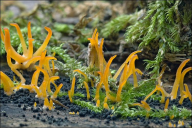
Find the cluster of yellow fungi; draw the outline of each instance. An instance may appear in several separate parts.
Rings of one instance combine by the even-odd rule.
[[[31,31],[31,24],[29,21],[28,26],[28,41],[29,43],[28,50],[20,29],[18,25],[14,23],[15,24],[10,24],[15,27],[18,33],[21,43],[23,50],[23,55],[18,54],[11,45],[10,40],[10,34],[8,29],[4,27],[4,34],[1,29],[1,39],[5,45],[5,49],[7,53],[7,60],[8,64],[11,69],[22,81],[15,86],[10,78],[0,70],[1,79],[4,86],[4,92],[8,95],[12,95],[16,91],[22,88],[27,89],[32,93],[37,93],[36,97],[44,100],[44,104],[43,108],[49,108],[50,110],[54,109],[53,102],[60,90],[63,85],[62,83],[58,86],[53,82],[59,78],[59,76],[55,76],[54,61],[56,58],[52,56],[46,56],[46,51],[45,49],[52,35],[52,32],[50,28],[46,27],[44,28],[49,32],[45,40],[38,50],[33,54],[33,41]],[[95,67],[99,70],[93,73],[94,76],[100,76],[100,81],[96,84],[95,80],[89,79],[85,73],[78,69],[73,70],[84,76],[84,87],[86,88],[87,96],[88,101],[90,98],[90,96],[88,83],[91,82],[92,87],[96,85],[96,93],[94,99],[96,102],[96,106],[100,108],[100,101],[99,92],[102,87],[104,87],[106,94],[103,105],[103,108],[109,109],[107,102],[109,100],[113,102],[121,102],[121,92],[127,81],[130,76],[133,75],[134,83],[133,82],[134,88],[138,87],[136,72],[140,75],[144,74],[140,70],[135,67],[135,62],[138,58],[137,53],[143,52],[141,50],[135,51],[130,54],[122,65],[118,69],[114,76],[112,76],[110,70],[110,66],[112,62],[116,57],[116,55],[112,56],[106,63],[103,53],[103,49],[104,39],[101,39],[100,43],[98,39],[99,35],[96,28],[91,38],[89,38],[91,51],[90,52],[89,65],[91,68]],[[192,70],[192,67],[188,67],[182,72],[183,67],[191,60],[187,59],[182,62],[177,71],[175,80],[172,91],[170,94],[165,91],[162,85],[161,79],[167,65],[164,65],[157,79],[157,84],[155,89],[149,94],[145,98],[141,103],[135,103],[131,106],[140,106],[150,112],[150,107],[146,101],[153,93],[157,92],[162,94],[161,103],[165,103],[165,97],[171,97],[171,99],[176,99],[179,86],[180,88],[180,93],[181,97],[178,104],[182,104],[183,100],[188,97],[192,103],[192,97],[187,85],[183,83],[184,77],[186,73]],[[22,75],[17,69],[35,69],[30,85],[25,85],[25,79]],[[111,77],[115,80],[117,79],[122,71],[120,78],[117,92],[115,97],[111,95],[110,86],[108,82],[108,78]],[[68,92],[70,102],[73,102],[73,99],[76,79],[73,76],[71,88]],[[44,79],[41,85],[38,88],[38,78],[41,71],[44,75]],[[166,100],[164,111],[166,112],[168,108],[169,99]],[[51,82],[55,87],[55,92],[52,92],[50,86]],[[50,68],[49,61],[52,60],[52,64],[53,69]],[[51,92],[52,93],[51,97],[49,102],[48,97]],[[11,59],[15,60],[15,64],[11,63]],[[39,60],[39,65],[37,66],[34,64]],[[34,103],[35,108],[37,103]],[[114,109],[114,106],[111,108]]]
[[[171,93],[170,94],[165,91],[162,85],[161,79],[166,67],[166,65],[164,65],[162,69],[158,78],[156,87],[152,92],[147,95],[143,101],[146,102],[149,97],[156,92],[156,91],[161,92],[162,96],[160,102],[160,103],[164,103],[165,101],[165,97],[169,97],[172,99],[170,100],[176,99],[177,97],[178,89],[180,86],[180,95],[181,97],[179,101],[180,106],[182,104],[184,99],[187,98],[192,102],[192,96],[188,88],[188,85],[183,83],[185,74],[191,70],[192,70],[192,67],[189,67],[185,69],[182,72],[182,70],[186,64],[186,63],[190,61],[190,59],[187,59],[183,61],[180,65],[178,69],[177,68],[176,76]],[[166,101],[164,109],[165,112],[167,112],[169,103],[169,98]],[[149,108],[144,106],[144,105],[137,103],[133,104],[135,107],[135,105],[145,108],[147,111],[148,109]],[[174,118],[174,115],[173,115],[169,118],[172,119]],[[185,85],[185,90],[184,88]]]
[[[5,94],[10,95],[22,88],[24,89],[28,89],[31,93],[37,93],[36,97],[44,100],[44,108],[49,108],[49,111],[50,110],[54,109],[53,105],[53,101],[51,99],[55,99],[63,84],[61,84],[58,86],[53,82],[58,79],[59,79],[59,76],[54,76],[55,72],[54,66],[54,62],[53,60],[57,60],[55,57],[51,56],[46,56],[46,51],[45,49],[52,35],[52,32],[50,28],[46,27],[45,28],[48,32],[48,34],[45,40],[41,46],[39,47],[35,53],[33,53],[33,45],[32,41],[34,41],[34,39],[32,39],[31,28],[31,24],[32,23],[28,22],[28,40],[29,44],[28,49],[24,40],[24,38],[19,27],[17,23],[12,23],[11,25],[15,27],[19,36],[23,50],[23,55],[18,54],[15,50],[11,45],[10,40],[10,36],[9,29],[5,28],[4,29],[4,34],[2,30],[1,31],[1,38],[5,46],[5,48],[7,55],[7,61],[8,65],[11,69],[21,80],[21,82],[16,85],[14,85],[12,80],[5,74],[1,71],[0,72],[0,78],[3,85],[4,90]],[[25,82],[26,80],[18,70],[19,69],[25,70],[24,69],[36,70],[33,74],[32,78],[31,83],[30,85],[26,85]],[[44,79],[41,85],[38,88],[38,78],[41,71],[44,75]],[[53,83],[55,87],[55,91],[54,93],[51,91],[50,84]],[[51,96],[50,101],[49,103],[47,96],[48,98],[49,94],[47,93],[53,93]],[[49,61],[52,60],[52,62],[53,69],[50,68]],[[15,60],[15,64],[11,63],[11,59]],[[34,64],[38,61],[39,61],[39,65],[37,66]],[[36,107],[36,103],[34,103],[35,108]]]
[[[91,82],[92,84],[96,84],[96,93],[94,99],[96,102],[96,106],[99,107],[100,105],[99,91],[102,87],[102,85],[104,86],[106,93],[106,95],[103,106],[104,108],[109,109],[107,102],[108,99],[114,102],[118,102],[121,101],[121,92],[123,87],[127,81],[127,80],[133,73],[134,82],[134,86],[135,88],[138,87],[136,72],[141,75],[143,74],[139,69],[135,68],[135,60],[138,59],[137,53],[142,52],[139,50],[134,52],[130,54],[123,64],[120,67],[114,76],[112,77],[110,70],[110,66],[112,62],[116,57],[116,55],[112,56],[106,63],[103,53],[103,49],[104,39],[101,39],[101,41],[99,44],[98,39],[98,33],[96,28],[92,36],[92,38],[88,38],[88,40],[90,40],[91,49],[90,58],[90,62],[89,66],[92,67],[96,67],[100,70],[99,71],[92,73],[95,75],[100,75],[100,81],[97,83],[93,83],[92,79],[88,79],[87,75],[83,72],[78,69],[74,70],[74,72],[77,72],[83,75],[84,77],[84,84],[87,91],[87,99],[91,98],[90,97],[87,84],[89,82]],[[109,93],[111,92],[109,87],[108,78],[111,77],[115,80],[117,79],[117,78],[123,69],[123,72],[120,78],[120,80],[119,85],[116,97],[113,96]],[[72,81],[71,89],[68,92],[69,98],[71,102],[73,102],[72,98],[73,98],[75,82],[75,76]]]

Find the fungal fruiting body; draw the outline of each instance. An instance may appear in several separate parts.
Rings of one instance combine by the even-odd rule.
[[[165,103],[164,112],[167,112],[169,103],[169,98],[168,98]]]
[[[90,98],[89,89],[87,82],[84,81],[85,89],[86,87],[87,96],[87,100],[91,99]]]
[[[105,109],[109,109],[109,107],[107,103],[107,97],[105,97],[103,106]]]
[[[169,95],[164,89],[164,88],[158,85],[156,85],[156,88],[149,94],[145,97],[144,101],[145,101],[154,93],[158,90],[159,91],[162,93],[162,97],[160,102],[163,103],[165,102],[165,97],[169,97]]]
[[[37,104],[38,103],[34,102],[34,108],[36,108]]]
[[[174,115],[171,115],[170,117],[171,121],[174,117]]]
[[[17,69],[27,69],[33,64],[39,60],[40,60],[40,57],[39,57],[46,47],[52,35],[52,32],[50,28],[46,27],[45,28],[48,32],[48,34],[45,40],[38,50],[33,54],[33,45],[32,41],[34,41],[34,39],[32,39],[30,24],[31,24],[29,21],[28,26],[28,35],[29,45],[28,50],[25,42],[24,37],[23,37],[20,29],[18,25],[19,24],[13,23],[12,22],[11,26],[14,26],[16,29],[20,39],[23,50],[23,55],[18,54],[15,50],[11,45],[9,29],[5,28],[4,27],[5,36],[2,31],[1,29],[1,38],[3,42],[5,45],[5,49],[7,53],[7,58],[8,64],[12,71],[21,79],[21,83],[24,84],[25,82],[25,80],[21,74]],[[15,64],[12,64],[11,59],[15,60]],[[34,68],[33,66],[32,68]]]
[[[187,67],[189,68],[184,69],[182,73],[181,72],[180,84],[179,82],[180,88],[180,94],[182,97],[184,89],[183,83],[185,74],[191,70],[192,70],[192,67]]]
[[[13,94],[14,92],[13,93],[14,87],[14,85],[11,79],[5,74],[1,71],[0,70],[0,74],[1,84],[3,84],[3,87],[5,94],[9,96]]]
[[[72,102],[72,98],[74,94],[75,82],[75,77],[73,77],[71,88],[68,92],[69,97],[70,101],[71,102]]]
[[[170,95],[171,95],[171,100],[176,99],[177,95],[177,93],[178,89],[181,76],[181,72],[183,68],[186,64],[186,63],[190,61],[190,59],[187,59],[182,62],[177,70],[176,75],[175,81],[173,86],[172,91]]]
[[[99,70],[98,74],[100,75],[100,81],[97,85],[96,87],[96,91],[95,98],[93,99],[98,100],[99,98],[99,91],[102,85],[103,81],[103,75]]]
[[[71,94],[71,90],[69,90],[68,93],[69,98],[70,102],[73,102]]]
[[[81,74],[85,77],[85,81],[88,82],[88,78],[87,75],[80,70],[78,69],[77,69],[72,72],[77,72]]]
[[[122,89],[125,84],[127,80],[126,80],[122,82],[120,86],[119,84],[119,86],[116,97],[116,101],[119,102],[121,101],[121,93]]]
[[[182,95],[183,94],[180,99],[179,102],[179,104],[182,104],[184,99],[188,97],[192,103],[192,96],[188,88],[187,84],[184,84],[185,88],[186,91],[182,91]]]
[[[120,67],[117,71],[113,77],[114,79],[118,79],[117,78],[124,67],[126,63],[127,64],[129,62],[132,57],[133,56],[137,53],[141,52],[139,49],[138,51],[132,52],[125,61]]]
[[[50,103],[48,99],[49,98],[45,98],[44,100],[44,104],[43,109],[49,108],[47,109],[52,110],[56,107],[53,106],[53,102],[50,98]]]
[[[141,101],[141,103],[135,103],[131,105],[134,106],[139,106],[147,110],[148,111],[150,111],[151,108],[150,107],[145,101]]]
[[[98,42],[98,38],[99,32],[98,34],[97,29],[95,29],[93,34],[92,37],[93,38],[88,38],[88,39],[90,42],[88,48],[88,64],[91,68],[95,67],[98,68],[101,73],[104,73],[104,69],[106,66],[106,61],[104,57],[102,49],[103,48],[104,38],[103,40],[102,38],[100,43]],[[96,73],[98,72],[93,72],[94,75],[98,75]],[[109,76],[111,76],[111,72],[109,72]]]
[[[96,103],[96,107],[100,107],[100,100],[98,99]]]
[[[57,94],[58,94],[63,85],[64,84],[60,84],[56,89],[52,96],[51,95],[51,99],[56,99],[57,98]]]

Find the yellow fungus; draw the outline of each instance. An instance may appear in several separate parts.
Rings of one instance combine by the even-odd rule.
[[[46,109],[49,105],[49,103],[48,98],[45,98],[44,100],[44,104],[43,109]]]
[[[134,81],[134,86],[135,88],[138,87],[137,79],[135,71],[135,60],[139,58],[138,57],[137,55],[134,55],[131,60],[130,65],[130,71],[132,68],[132,72]]]
[[[96,107],[100,107],[100,100],[98,99],[96,103]]]
[[[1,83],[3,83],[3,87],[5,94],[9,96],[13,94],[14,85],[11,79],[5,74],[1,71],[0,70],[0,75]]]
[[[127,64],[125,64],[123,72],[120,78],[119,85],[126,79],[126,77],[128,69],[129,69]]]
[[[106,109],[109,109],[109,107],[107,103],[106,104],[105,102],[103,107]]]
[[[122,89],[125,84],[127,80],[125,80],[120,84],[122,85],[119,85],[116,97],[116,101],[119,102],[121,101],[121,93]]]
[[[158,90],[162,93],[161,101],[159,102],[164,103],[165,101],[165,97],[169,97],[169,95],[164,89],[164,88],[158,85],[156,85],[156,88],[149,94],[145,97],[144,101],[145,101],[154,93]]]
[[[171,121],[174,117],[174,115],[170,116],[170,117]]]
[[[73,102],[71,94],[71,90],[69,90],[68,93],[69,99],[71,103]]]
[[[4,28],[5,34],[5,36],[1,30],[1,37],[5,45],[5,49],[7,53],[7,61],[9,66],[14,73],[21,79],[21,83],[24,84],[25,84],[25,80],[22,75],[17,69],[28,69],[26,68],[34,69],[34,63],[40,60],[40,55],[46,47],[48,43],[50,38],[51,38],[52,32],[50,28],[46,27],[44,28],[48,31],[48,35],[41,47],[33,54],[33,45],[32,41],[34,41],[34,39],[32,39],[31,29],[30,25],[32,24],[29,21],[28,23],[28,27],[27,25],[28,31],[28,39],[29,45],[28,49],[27,49],[25,41],[20,29],[18,25],[18,24],[15,23],[9,24],[15,27],[19,36],[21,43],[21,44],[23,51],[23,55],[18,54],[15,50],[11,45],[10,36],[9,30],[6,28]],[[11,59],[15,60],[15,64],[12,64]]]
[[[173,127],[173,124],[170,122],[169,121],[168,127]]]
[[[145,101],[141,101],[143,108],[144,108],[148,111],[150,111],[151,108],[150,107]]]
[[[70,115],[75,115],[75,112],[69,112]]]
[[[171,95],[171,100],[176,99],[177,95],[177,93],[178,89],[181,76],[181,72],[183,68],[186,64],[186,63],[190,61],[190,59],[187,59],[182,62],[177,70],[176,75],[175,81],[170,95]]]
[[[178,127],[184,126],[184,122],[179,120],[178,123]]]
[[[49,108],[47,109],[52,110],[56,107],[53,106],[53,102],[50,98],[50,102],[49,103],[48,98],[45,98],[44,100],[44,104],[43,109]]]
[[[34,108],[36,108],[37,104],[38,103],[34,102]]]
[[[74,93],[75,83],[75,79],[76,81],[75,77],[73,77],[72,84],[70,92],[71,92],[71,97],[73,97]]]
[[[192,67],[187,67],[189,68],[184,69],[182,73],[181,72],[180,84],[179,82],[180,88],[180,95],[182,96],[183,95],[182,91],[184,91],[183,83],[185,74],[191,70],[192,70]]]
[[[122,64],[113,77],[113,79],[117,79],[118,76],[122,70],[125,65],[126,64],[127,64],[132,57],[133,56],[137,53],[142,52],[139,50],[137,51],[135,51],[130,54],[123,64]]]
[[[91,99],[90,98],[89,89],[87,82],[84,81],[85,89],[86,87],[87,96],[87,100]]]
[[[105,87],[106,92],[109,92],[108,79],[108,75],[110,66],[113,60],[116,56],[115,54],[114,56],[110,58],[106,66],[103,77],[104,77],[104,78],[103,82]]]
[[[78,69],[77,69],[72,72],[77,72],[81,74],[85,77],[85,81],[88,82],[88,78],[87,75],[80,70]]]
[[[103,74],[103,68],[105,67],[106,63],[106,62],[103,55],[102,51],[103,43],[104,39],[101,40],[100,47],[98,45],[98,38],[99,32],[98,34],[97,29],[95,29],[93,34],[92,37],[93,38],[88,38],[88,41],[89,39],[91,45],[90,45],[91,47],[90,60],[89,64],[92,68],[94,63],[96,68],[97,66]],[[109,74],[110,75],[111,75],[110,71]]]
[[[100,82],[97,84],[95,98],[93,99],[98,100],[99,98],[99,91],[102,85],[103,81],[103,75],[99,70],[98,74],[100,75]]]
[[[164,111],[165,113],[168,109],[169,102],[169,98],[168,98],[165,103]]]
[[[147,110],[148,111],[150,111],[151,108],[150,107],[145,101],[141,101],[141,103],[133,103],[132,106],[139,106]]]
[[[187,84],[184,84],[186,92],[191,102],[192,102],[192,96],[190,92]]]
[[[180,106],[182,104],[184,99],[188,97],[188,95],[186,91],[181,92],[183,93],[183,94],[180,99],[179,102]]]
[[[13,23],[10,24],[10,25],[15,27],[19,36],[23,50],[24,55],[26,55],[27,51],[27,49],[24,38],[22,35],[20,28],[18,25],[19,24]]]
[[[50,87],[50,83],[54,83],[52,84],[56,87],[54,88],[57,89],[57,85],[53,82],[61,77],[58,76],[53,76],[49,78],[47,88],[47,90],[50,94],[52,92]],[[55,94],[54,98],[56,96]],[[58,93],[60,90],[57,92]]]
[[[32,55],[35,56],[39,56],[43,51],[46,47],[49,42],[50,39],[52,35],[52,32],[50,28],[46,27],[44,27],[47,32],[48,30],[48,34],[42,45],[41,44],[40,48],[36,49],[38,50]]]
[[[51,99],[53,99],[57,98],[57,94],[58,94],[63,85],[64,84],[60,84],[56,89],[55,91],[51,97]]]

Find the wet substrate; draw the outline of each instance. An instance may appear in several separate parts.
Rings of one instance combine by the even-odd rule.
[[[136,116],[138,117],[128,117],[122,120],[120,115],[114,115],[111,110],[104,109],[101,113],[97,113],[88,109],[89,108],[84,108],[75,104],[71,103],[68,96],[57,97],[57,100],[70,109],[66,109],[63,107],[55,104],[55,110],[51,111],[42,109],[43,105],[43,100],[35,98],[36,93],[29,93],[29,91],[25,89],[21,89],[14,94],[10,96],[5,95],[3,89],[0,90],[1,96],[0,94],[1,114],[1,120],[4,121],[8,120],[11,116],[13,121],[12,123],[14,126],[14,119],[19,118],[23,120],[16,125],[22,127],[27,126],[32,127],[26,122],[32,121],[41,123],[37,123],[40,128],[42,125],[49,126],[70,126],[79,127],[83,126],[92,127],[118,127],[116,126],[123,127],[139,126],[146,127],[151,127],[158,126],[163,127],[168,126],[168,122],[170,121],[169,116],[163,119],[159,118],[151,118],[147,119],[144,117]],[[54,82],[58,85],[63,82],[63,86],[60,91],[67,92],[71,87],[71,82],[69,78],[65,77],[60,77],[60,79]],[[191,109],[191,102],[188,101],[188,99],[185,99],[182,106],[178,105],[178,99],[170,101],[169,107],[172,107],[173,104],[178,107],[186,107],[187,109]],[[164,104],[160,104],[159,101],[154,100],[150,99],[147,101],[152,108],[164,109]],[[26,78],[26,84],[31,84],[31,78],[33,73],[31,73],[24,71],[23,74],[24,78]],[[75,86],[75,93],[78,92],[83,94],[86,96],[86,89],[78,89]],[[38,81],[38,85],[42,84],[43,78],[43,74],[40,74]],[[10,71],[9,72],[5,72],[10,78],[14,78],[13,77],[14,72]],[[178,119],[174,119],[170,122],[177,124]],[[69,115],[69,112],[75,112],[75,113],[79,112],[79,114]],[[188,121],[189,122],[184,124],[187,126],[192,125],[191,121]],[[139,102],[145,98],[141,97],[136,100]],[[33,106],[35,101],[37,103],[37,107],[35,109]],[[93,88],[90,87],[90,94],[94,93],[93,92]],[[81,98],[81,100],[87,101],[86,97]],[[55,86],[51,85],[52,91],[54,91],[54,87]],[[93,97],[89,100],[92,101]],[[91,102],[94,104],[96,102]],[[1,125],[4,123],[2,121]],[[77,98],[79,97],[75,97],[75,99]]]

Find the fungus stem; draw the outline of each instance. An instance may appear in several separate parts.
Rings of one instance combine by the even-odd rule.
[[[190,59],[187,59],[182,62],[177,70],[175,81],[172,89],[171,96],[171,100],[176,99],[177,95],[177,93],[178,89],[181,76],[181,72],[183,68],[186,64],[189,60],[190,62]]]

